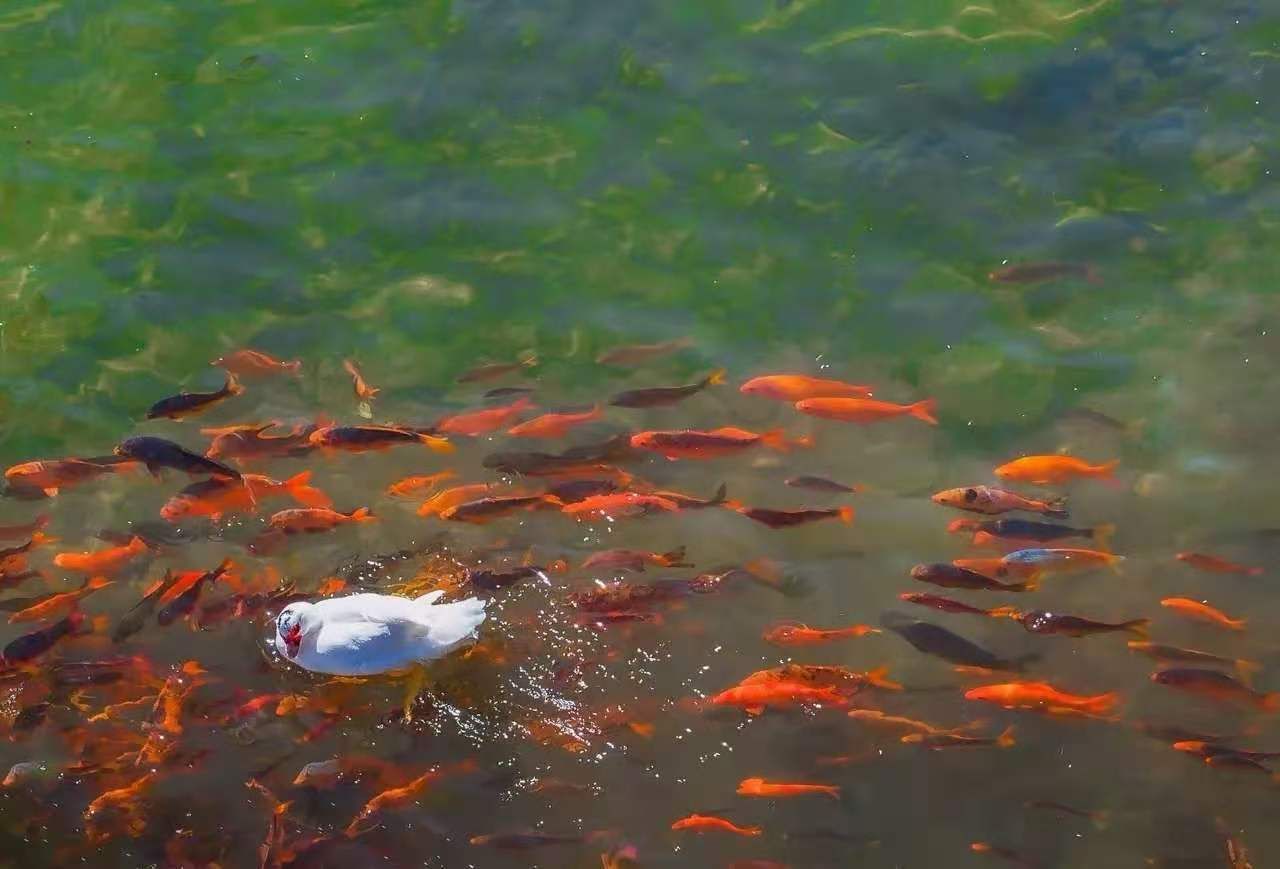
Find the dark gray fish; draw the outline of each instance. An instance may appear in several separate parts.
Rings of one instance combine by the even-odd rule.
[[[1110,430],[1122,432],[1130,430],[1130,425],[1102,412],[1085,407],[1077,406],[1064,411],[1059,419],[1087,422]]]
[[[241,394],[244,390],[234,374],[228,373],[224,386],[217,391],[204,393],[190,393],[184,392],[162,399],[151,406],[146,415],[147,419],[167,418],[176,419],[202,412],[215,404],[233,396]]]
[[[802,475],[789,478],[783,482],[785,486],[826,492],[851,494],[856,492],[860,489],[855,486],[849,486],[820,476]]]
[[[180,575],[167,570],[163,579],[157,587],[126,612],[117,624],[112,634],[113,642],[119,643],[141,630],[156,607],[160,598],[177,583]]]
[[[486,399],[493,399],[511,397],[530,394],[536,391],[533,387],[498,387],[485,392],[482,397]]]
[[[882,626],[898,634],[920,652],[941,658],[955,665],[973,667],[998,671],[1021,671],[1034,656],[1028,656],[1018,660],[1005,659],[940,626],[916,619],[899,612],[889,611],[882,614],[880,621]]]
[[[457,377],[455,383],[469,383],[495,379],[520,370],[536,366],[539,362],[536,356],[532,355],[515,363],[494,363],[482,364],[466,371]]]
[[[157,474],[163,469],[168,468],[192,474],[206,474],[239,480],[242,476],[239,472],[219,462],[192,452],[169,440],[153,436],[138,436],[127,439],[114,449],[115,456],[142,462],[152,474]]]
[[[546,490],[546,494],[559,500],[565,504],[577,503],[590,497],[614,493],[619,490],[619,485],[611,480],[603,479],[597,480],[587,479],[585,480],[570,480],[551,486]]]
[[[696,383],[675,387],[661,387],[626,390],[615,395],[609,402],[613,406],[633,408],[642,408],[671,405],[679,402],[707,388],[724,382],[725,373],[724,369],[718,369]]]

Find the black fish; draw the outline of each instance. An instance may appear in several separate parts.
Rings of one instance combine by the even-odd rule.
[[[467,575],[468,581],[475,587],[488,590],[496,590],[510,586],[524,580],[545,574],[545,568],[534,566],[521,566],[504,571],[480,570],[468,570]]]
[[[508,451],[491,454],[482,461],[484,467],[506,473],[533,476],[553,476],[559,473],[578,470],[591,465],[621,461],[635,456],[636,452],[630,445],[630,435],[622,434],[602,442],[577,446],[558,454],[535,451]]]
[[[783,482],[785,486],[808,489],[817,491],[852,494],[860,490],[855,486],[850,486],[825,478],[817,476],[803,475],[789,478]]]
[[[486,399],[492,399],[509,397],[534,393],[535,389],[530,387],[499,387],[486,391],[482,397]]]
[[[241,394],[244,390],[234,374],[228,373],[224,386],[215,392],[201,393],[191,393],[183,392],[156,402],[147,412],[146,419],[169,418],[176,419],[201,412],[211,406],[229,397]]]
[[[613,481],[601,479],[597,480],[587,479],[585,480],[571,480],[554,485],[547,489],[545,494],[555,498],[565,504],[577,503],[591,497],[613,493],[619,490],[619,485]]]
[[[838,518],[847,524],[853,521],[853,508],[847,507],[824,509],[807,509],[787,510],[741,507],[736,512],[771,528],[787,528],[825,519]]]
[[[1001,519],[979,522],[976,528],[994,537],[1027,540],[1045,543],[1076,537],[1088,539],[1105,539],[1114,530],[1114,526],[1106,525],[1095,528],[1078,529],[1070,526],[1020,519]]]
[[[1027,661],[1032,660],[1034,656],[1028,656],[1018,660],[1012,660],[1001,658],[958,635],[938,625],[914,619],[902,613],[888,611],[882,615],[880,622],[882,626],[898,634],[920,652],[938,657],[956,665],[1000,671],[1021,671]]]
[[[15,717],[11,725],[13,731],[21,733],[29,732],[43,724],[52,708],[51,704],[47,702],[41,702],[23,708]]]
[[[145,596],[136,604],[121,618],[113,632],[112,636],[113,642],[119,643],[141,630],[149,617],[156,607],[160,598],[178,582],[179,575],[167,570],[164,578],[154,590]]]
[[[191,474],[207,474],[240,480],[242,476],[239,472],[221,463],[189,451],[174,442],[154,436],[137,436],[125,440],[114,449],[115,455],[144,463],[152,474],[158,474],[162,469],[169,468]]]
[[[104,529],[96,536],[103,541],[118,545],[127,545],[134,536],[138,537],[154,550],[162,546],[183,545],[193,542],[196,538],[192,532],[165,522],[142,521],[129,523],[130,531],[122,532],[109,529]],[[226,485],[224,482],[216,485]]]
[[[206,583],[216,581],[232,567],[233,563],[229,560],[225,560],[216,568],[203,574],[186,590],[171,601],[157,613],[157,623],[162,626],[166,626],[175,620],[191,612],[199,598]]]
[[[31,660],[48,651],[60,640],[75,633],[79,628],[85,617],[77,609],[63,619],[47,627],[18,637],[5,646],[1,654],[4,664],[9,666]]]
[[[979,573],[948,563],[919,564],[912,568],[911,575],[913,579],[942,587],[975,590],[1022,592],[1034,589],[1034,585],[1028,582],[1012,583],[1003,583]]]
[[[726,372],[722,369],[718,369],[696,383],[675,387],[660,387],[629,390],[618,393],[611,399],[610,404],[614,406],[636,408],[663,406],[677,403],[713,385],[723,384]]]
[[[1058,614],[1037,610],[1022,614],[1017,619],[1028,632],[1040,634],[1062,634],[1074,637],[1080,637],[1095,633],[1118,632],[1129,632],[1146,637],[1146,626],[1150,623],[1149,619],[1136,619],[1115,623],[1098,622],[1090,619],[1066,614]]]

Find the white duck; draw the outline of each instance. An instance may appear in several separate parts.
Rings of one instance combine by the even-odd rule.
[[[365,593],[322,600],[315,603],[299,602],[290,604],[277,616],[275,646],[280,654],[300,667],[314,672],[346,676],[367,676],[401,671],[443,656],[472,638],[485,617],[485,603],[476,597],[448,604],[433,604],[445,592],[437,590],[415,599],[388,595]]]

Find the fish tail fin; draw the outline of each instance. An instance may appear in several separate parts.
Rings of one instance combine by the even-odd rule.
[[[240,395],[245,391],[243,386],[235,374],[229,371],[226,376],[226,381],[223,390],[227,395],[232,396]]]
[[[867,683],[885,690],[896,691],[903,691],[903,685],[887,678],[889,671],[889,667],[885,665],[864,673],[864,678]]]
[[[1015,727],[1011,725],[1001,732],[997,738],[995,744],[1002,748],[1007,748],[1012,747],[1016,744],[1015,735]]]
[[[1086,705],[1089,712],[1097,714],[1104,714],[1113,710],[1120,700],[1120,695],[1116,692],[1109,692],[1091,698]],[[1280,708],[1280,693],[1275,694],[1277,704],[1276,708]]]
[[[1140,618],[1127,621],[1121,623],[1121,627],[1130,632],[1145,639],[1150,636],[1148,630],[1151,620],[1147,618]]]
[[[722,482],[718,487],[708,502],[708,506],[715,506],[728,505],[727,494],[727,484]]]
[[[772,429],[765,432],[760,435],[760,441],[766,446],[779,452],[789,452],[792,445],[791,441],[786,437],[785,432],[781,429]]]
[[[1247,685],[1251,684],[1253,676],[1261,670],[1261,664],[1257,662],[1245,659],[1237,659],[1233,662],[1241,681]]]
[[[843,506],[837,509],[837,514],[841,521],[846,524],[852,524],[854,520],[855,512],[854,508],[850,506]]]
[[[348,518],[356,522],[369,522],[378,521],[376,517],[372,515],[369,507],[360,507],[348,514]]]
[[[1121,488],[1123,485],[1115,474],[1116,469],[1119,465],[1119,459],[1114,459],[1093,468],[1090,475],[1113,488]]]
[[[841,787],[833,785],[824,788],[823,792],[834,799],[839,800],[841,799]]]
[[[935,426],[939,424],[937,419],[934,414],[936,413],[936,400],[932,398],[928,398],[910,405],[909,410],[909,415]]]
[[[283,368],[289,372],[293,376],[301,376],[302,360],[292,360],[283,364]]]
[[[686,547],[682,546],[661,554],[658,559],[663,566],[668,567],[677,567],[692,566],[685,563]]]
[[[1270,712],[1280,711],[1280,692],[1270,692],[1263,695],[1261,705],[1264,710]]]
[[[541,501],[546,504],[550,505],[557,508],[563,509],[566,505],[563,500],[556,496],[547,494],[549,495],[543,495]]]
[[[1125,559],[1125,556],[1109,555],[1107,562],[1112,571],[1118,575],[1123,575],[1124,573],[1122,566]]]
[[[1058,496],[1045,501],[1043,514],[1056,518],[1064,519],[1068,517],[1067,500],[1066,496]]]
[[[87,580],[81,590],[87,592],[99,590],[113,584],[113,581],[104,576],[96,576]]]
[[[814,446],[815,442],[812,436],[808,435],[804,435],[796,438],[791,441],[791,445],[798,448],[808,449]]]
[[[439,453],[446,454],[454,452],[456,448],[451,442],[444,438],[424,433],[419,433],[418,437],[420,442],[434,452]]]
[[[1111,553],[1111,544],[1116,528],[1113,523],[1104,523],[1094,527],[1090,530],[1089,537],[1094,543],[1100,551]]]
[[[317,508],[332,509],[333,503],[329,496],[321,490],[310,485],[311,471],[306,470],[285,481],[285,489],[295,501],[307,507]]]
[[[704,387],[720,385],[724,384],[726,380],[726,369],[720,368],[713,371],[704,379],[703,383]]]

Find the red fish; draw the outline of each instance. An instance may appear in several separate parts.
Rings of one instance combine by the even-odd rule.
[[[241,482],[217,478],[213,478],[193,484],[174,496],[161,507],[161,517],[170,522],[179,522],[192,517],[206,516],[216,521],[227,515],[254,512],[259,502],[272,497],[290,497],[298,504],[309,507],[332,508],[332,501],[326,494],[310,485],[311,471],[304,471],[284,481],[253,474],[244,474]]]
[[[789,646],[818,645],[841,639],[861,637],[869,634],[880,633],[879,629],[860,624],[838,629],[814,629],[802,624],[781,624],[765,631],[762,638],[767,642],[777,645]]]
[[[219,428],[205,428],[200,431],[214,437],[205,454],[209,459],[230,458],[240,461],[272,457],[296,457],[304,455],[315,448],[310,439],[312,434],[321,426],[317,425],[305,425],[293,427],[286,435],[264,436],[266,432],[281,424],[274,421],[266,424],[242,425]]]
[[[598,516],[612,518],[641,515],[651,512],[662,511],[675,511],[680,508],[674,501],[660,496],[629,492],[593,496],[572,504],[563,505],[561,509],[565,514],[576,517]]]
[[[434,474],[409,476],[401,479],[389,486],[386,490],[387,494],[397,497],[406,497],[417,494],[424,489],[430,492],[442,481],[457,477],[456,471],[446,470]]]
[[[6,470],[5,477],[11,487],[18,490],[38,490],[51,497],[56,495],[62,490],[100,476],[117,473],[130,467],[132,463],[119,461],[114,456],[102,459],[70,459],[35,461],[12,466]]]
[[[1194,552],[1181,552],[1176,555],[1177,560],[1204,571],[1216,573],[1239,574],[1253,576],[1260,575],[1264,572],[1262,567],[1242,565],[1213,555]]]
[[[563,437],[576,426],[601,419],[604,414],[598,405],[586,411],[574,412],[567,411],[547,413],[508,429],[507,434],[514,437],[545,438],[554,438]]]
[[[31,539],[35,533],[40,532],[47,526],[50,520],[50,516],[42,514],[30,522],[22,524],[4,526],[0,526],[0,540]]]
[[[613,549],[595,553],[587,558],[581,565],[582,569],[598,568],[611,569],[625,569],[643,573],[647,564],[662,567],[688,567],[693,566],[684,561],[686,551],[684,546],[667,552],[659,553],[626,549]]]
[[[352,378],[354,393],[361,402],[369,402],[378,395],[381,390],[368,385],[359,369],[354,361],[346,358],[343,362],[343,368]]]
[[[736,791],[738,795],[767,797],[772,798],[819,794],[839,799],[841,790],[839,786],[821,784],[773,782],[758,777],[742,779]]]
[[[60,553],[54,557],[54,564],[63,569],[80,573],[109,576],[118,572],[130,562],[148,551],[148,547],[142,539],[134,536],[128,544],[94,552],[76,553]]]
[[[740,827],[725,819],[714,816],[693,814],[675,821],[671,826],[672,831],[680,831],[689,830],[699,832],[704,832],[710,830],[716,830],[733,833],[738,835],[752,837],[762,835],[763,829],[758,826]]]
[[[437,423],[436,428],[440,433],[467,436],[478,436],[499,430],[512,424],[517,417],[534,407],[533,403],[525,396],[511,404],[458,414],[444,418]]]
[[[936,404],[935,399],[927,399],[908,405],[902,405],[866,398],[853,398],[834,397],[830,398],[811,398],[796,402],[795,409],[808,415],[829,419],[866,424],[878,422],[902,416],[911,416],[932,425],[939,425],[934,415]]]
[[[849,506],[827,509],[809,509],[783,510],[764,508],[748,507],[730,502],[725,504],[750,519],[771,528],[787,528],[825,519],[837,518],[845,524],[852,524],[856,512]]]
[[[1088,696],[1074,695],[1063,692],[1046,682],[1010,682],[972,689],[965,693],[965,699],[991,702],[1009,708],[1063,708],[1095,714],[1104,714],[1112,710],[1121,698],[1114,692]]]
[[[1280,692],[1263,693],[1253,690],[1227,674],[1216,670],[1189,668],[1171,668],[1152,673],[1151,680],[1155,683],[1206,696],[1218,700],[1251,705],[1261,710],[1271,712],[1280,710]]]
[[[266,552],[290,536],[298,534],[324,533],[346,524],[358,524],[378,521],[367,508],[359,508],[347,514],[324,508],[295,508],[280,511],[273,515],[268,522],[267,528],[250,543],[248,548],[255,553]]]
[[[870,386],[852,384],[837,380],[811,377],[803,375],[764,375],[749,380],[740,387],[740,393],[794,403],[806,399],[832,397],[868,398],[873,394]]]
[[[733,427],[722,427],[711,431],[690,430],[668,431],[647,431],[633,435],[630,442],[633,448],[654,451],[672,460],[683,458],[709,458],[739,453],[747,449],[761,444],[782,452],[788,451],[792,446],[808,446],[810,441],[803,439],[789,441],[781,430],[772,430],[759,434]]]
[[[1023,457],[997,467],[994,472],[1000,479],[1043,485],[1058,485],[1075,478],[1087,477],[1098,478],[1114,481],[1114,473],[1118,459],[1093,466],[1080,459],[1065,455],[1033,455]]]
[[[742,684],[726,690],[710,699],[715,705],[740,707],[750,715],[757,715],[767,708],[785,709],[803,705],[823,705],[843,706],[847,704],[846,698],[833,687],[815,687],[798,682],[778,681]]]
[[[1171,597],[1161,600],[1161,606],[1170,609],[1189,618],[1211,624],[1234,631],[1244,631],[1246,626],[1246,619],[1232,619],[1221,611],[1201,601],[1180,597]]]
[[[112,585],[112,581],[101,576],[86,580],[80,588],[74,591],[55,594],[49,596],[40,601],[12,614],[9,619],[10,623],[24,622],[41,620],[57,614],[75,609],[81,600],[98,590]]]
[[[276,359],[265,353],[250,349],[240,349],[222,356],[210,363],[214,366],[221,367],[230,373],[243,377],[259,377],[280,374],[299,375],[302,363],[298,360],[284,361]]]
[[[924,606],[928,606],[946,612],[960,614],[968,614],[989,616],[995,613],[1003,613],[1004,608],[997,608],[993,610],[974,607],[959,601],[944,597],[925,593],[899,593],[899,599],[908,602]]]

